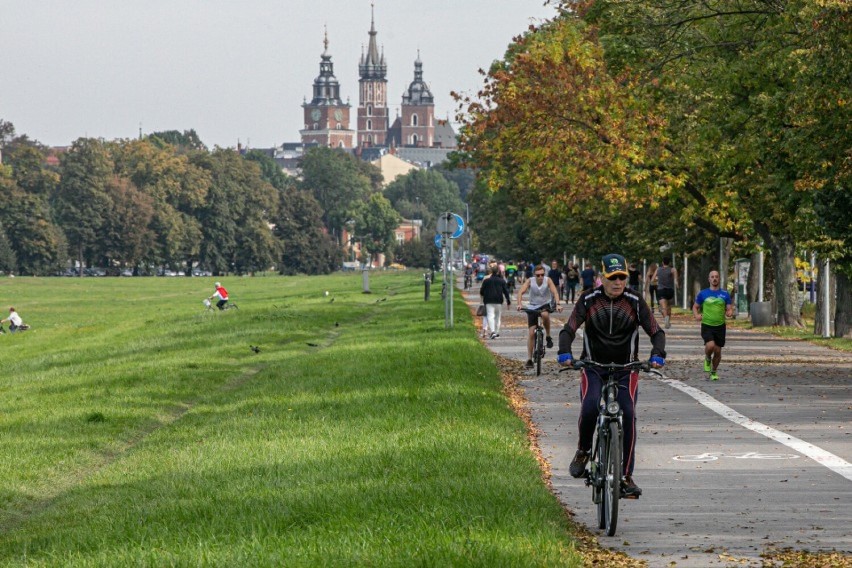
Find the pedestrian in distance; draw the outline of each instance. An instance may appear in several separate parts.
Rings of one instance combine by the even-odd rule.
[[[584,270],[580,273],[580,277],[582,282],[582,287],[584,292],[591,290],[595,288],[596,273],[594,269],[588,262],[585,266]]]
[[[228,301],[228,293],[226,289],[222,286],[220,282],[216,282],[214,286],[215,290],[213,294],[206,299],[210,300],[217,299],[216,305],[219,310],[223,310]]]
[[[708,278],[710,287],[701,290],[697,296],[693,305],[693,312],[695,319],[701,323],[701,334],[705,347],[704,371],[710,373],[710,379],[714,381],[719,379],[717,371],[721,358],[721,353],[726,341],[726,324],[725,319],[733,317],[733,305],[732,300],[728,292],[720,288],[720,273],[714,270],[710,272]]]
[[[569,318],[559,335],[558,364],[565,366],[573,364],[572,346],[578,329],[583,325],[585,331],[581,359],[603,364],[624,364],[638,360],[638,331],[640,326],[650,338],[651,345],[650,362],[652,367],[659,368],[665,364],[665,334],[658,324],[644,298],[626,287],[628,272],[624,257],[615,253],[603,256],[601,272],[603,276],[602,286],[581,293]],[[583,476],[590,456],[605,371],[591,364],[582,368],[580,385],[581,407],[578,424],[579,432],[578,448],[569,468],[572,477],[579,478]],[[632,479],[635,462],[635,447],[637,435],[635,405],[638,394],[639,372],[626,370],[619,378],[618,402],[623,410],[623,465],[622,494],[629,498],[637,498],[642,492]]]
[[[568,263],[566,266],[565,279],[565,300],[573,303],[575,301],[577,288],[579,284],[579,270],[577,264]]]
[[[554,310],[561,312],[562,308],[560,304],[558,292],[555,285],[545,274],[546,270],[543,264],[535,267],[533,277],[525,282],[519,290],[517,300],[519,312],[524,309],[523,298],[525,293],[529,290],[529,308],[535,310],[541,310],[541,317],[546,336],[546,348],[553,348],[553,341],[551,335],[550,312]],[[533,368],[532,354],[534,346],[534,339],[535,329],[538,323],[538,316],[527,312],[528,322],[528,331],[527,346],[528,358],[526,364],[527,368]]]
[[[654,310],[658,287],[657,280],[657,270],[658,266],[657,263],[651,263],[648,267],[648,271],[646,275],[645,283],[646,291],[648,295],[648,299],[652,312]]]
[[[637,268],[636,262],[631,262],[628,267],[628,287],[632,290],[638,294],[641,290],[641,272]]]
[[[495,339],[500,336],[502,307],[504,297],[507,307],[511,305],[511,298],[506,281],[501,275],[498,266],[493,266],[490,277],[484,280],[480,289],[480,295],[485,306],[488,327],[491,331],[490,338]]]
[[[678,280],[678,274],[676,269],[671,265],[672,260],[669,256],[662,259],[662,266],[657,269],[656,274],[658,284],[657,295],[664,320],[664,328],[668,330],[671,326],[671,304],[675,296],[676,283]]]
[[[562,271],[558,267],[558,263],[556,260],[552,260],[550,269],[547,274],[548,278],[554,283],[556,288],[558,292],[558,297],[561,301],[563,299],[562,288],[562,279],[563,275]]]

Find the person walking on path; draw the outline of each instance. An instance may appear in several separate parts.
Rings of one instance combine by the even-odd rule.
[[[590,264],[586,264],[584,269],[580,275],[582,282],[583,292],[588,291],[594,289],[595,287],[596,272],[595,271]]]
[[[648,268],[645,281],[645,285],[649,300],[649,304],[652,312],[653,312],[657,295],[658,286],[657,279],[657,270],[658,266],[657,263],[651,263]]]
[[[670,257],[665,257],[662,261],[662,266],[656,270],[656,274],[658,285],[657,295],[664,318],[664,328],[668,330],[671,326],[671,304],[675,296],[675,289],[678,278],[677,270],[670,265],[672,261]]]
[[[558,264],[556,260],[551,261],[551,268],[547,274],[548,278],[553,282],[558,292],[558,297],[561,301],[563,299],[562,288],[561,284],[563,275],[562,271],[558,268]]]
[[[629,288],[638,294],[641,289],[641,272],[638,270],[635,262],[629,263],[628,271],[629,275],[628,280],[628,284]]]
[[[490,338],[495,339],[500,336],[503,297],[506,301],[507,307],[511,305],[511,300],[506,281],[501,275],[498,266],[492,266],[491,276],[484,280],[480,289],[480,295],[485,306],[488,327],[491,331]]]
[[[627,266],[623,256],[611,253],[602,258],[603,286],[581,294],[568,320],[559,334],[558,364],[565,366],[573,362],[572,345],[579,327],[585,325],[584,346],[581,359],[603,364],[623,364],[638,360],[639,327],[651,338],[650,364],[657,369],[665,364],[665,333],[659,326],[649,307],[641,296],[626,288]],[[573,478],[583,477],[590,455],[605,371],[593,365],[588,365],[582,369],[580,386],[581,408],[578,423],[579,435],[578,448],[568,469]],[[638,392],[638,371],[623,371],[619,377],[618,402],[623,410],[623,425],[624,429],[622,494],[628,498],[638,498],[642,492],[632,479],[635,462],[634,452],[637,434],[635,408]]]
[[[519,290],[517,301],[519,311],[524,309],[523,298],[526,291],[530,290],[529,303],[529,309],[541,310],[541,316],[546,334],[546,348],[553,348],[549,313],[553,310],[562,311],[557,290],[554,284],[545,274],[544,264],[535,266],[533,278],[526,281]],[[527,351],[528,357],[526,364],[527,368],[533,368],[532,354],[534,346],[534,336],[539,316],[527,312],[528,324]]]
[[[566,267],[565,280],[566,284],[565,299],[566,301],[575,302],[577,288],[579,284],[579,274],[578,265],[569,263]]]
[[[704,371],[710,373],[710,379],[714,381],[718,379],[717,369],[721,360],[721,351],[725,344],[726,336],[726,327],[725,318],[733,318],[733,307],[732,300],[728,292],[720,288],[721,281],[719,271],[710,271],[708,279],[711,287],[701,290],[697,296],[693,305],[693,313],[696,320],[701,322],[701,335],[705,345]]]

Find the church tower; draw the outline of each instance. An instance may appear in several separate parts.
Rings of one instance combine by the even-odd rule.
[[[421,62],[419,49],[415,65],[414,81],[410,84],[408,90],[403,95],[402,99],[400,123],[400,138],[399,142],[400,146],[419,147],[432,147],[434,143],[434,98],[428,86],[423,80],[422,60]]]
[[[374,7],[371,3],[371,27],[369,33],[369,41],[366,53],[362,52],[359,67],[359,102],[357,114],[358,145],[363,147],[370,146],[386,146],[389,123],[389,116],[387,102],[387,67],[383,51],[380,55],[377,45],[374,18]]]
[[[324,51],[321,56],[320,69],[320,74],[315,80],[313,86],[313,98],[310,103],[303,103],[305,128],[300,131],[301,139],[303,144],[317,143],[323,146],[351,149],[355,144],[355,133],[349,128],[350,114],[350,105],[341,101],[340,96],[340,86],[334,74],[331,56],[328,52],[328,35],[326,30],[324,41]]]

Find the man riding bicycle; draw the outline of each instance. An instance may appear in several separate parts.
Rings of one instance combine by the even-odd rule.
[[[584,345],[581,359],[603,364],[623,364],[638,360],[639,326],[649,335],[652,345],[650,361],[652,367],[659,368],[665,364],[665,334],[642,296],[625,288],[628,271],[624,257],[617,254],[608,254],[602,258],[602,286],[581,292],[573,311],[559,336],[558,363],[564,367],[573,363],[572,345],[579,327],[585,323]],[[586,464],[589,460],[598,413],[604,373],[592,364],[582,369],[580,387],[581,405],[578,449],[570,465],[570,474],[576,478],[584,477]],[[634,408],[638,392],[638,371],[623,371],[619,379],[618,401],[623,411],[623,467],[622,496],[636,499],[643,491],[631,480],[635,462],[636,420]]]
[[[524,310],[523,297],[526,291],[530,291],[528,308],[534,310],[541,310],[540,316],[546,332],[546,348],[553,348],[553,341],[551,337],[549,312],[555,309],[561,313],[562,309],[559,303],[559,293],[554,283],[545,274],[545,266],[537,265],[534,270],[534,277],[525,281],[519,290],[517,301],[519,311]],[[538,323],[538,314],[527,312],[528,322],[528,339],[527,343],[528,359],[526,363],[526,368],[533,368],[532,353],[533,355],[535,329]]]
[[[227,290],[222,286],[220,282],[216,282],[214,286],[214,294],[208,297],[208,300],[213,300],[214,298],[218,299],[216,305],[219,310],[223,310],[229,299]]]

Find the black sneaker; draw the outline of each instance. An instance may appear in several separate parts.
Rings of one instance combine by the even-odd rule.
[[[622,481],[621,488],[621,498],[626,499],[638,499],[641,494],[642,494],[642,490],[634,483],[631,476],[625,476]]]
[[[569,467],[569,472],[572,477],[577,478],[582,478],[585,474],[585,467],[589,459],[589,453],[585,451],[578,449]]]
[[[532,369],[534,366],[533,361],[530,359],[528,359],[525,364],[525,367],[528,369]]]
[[[546,336],[546,346],[548,349],[553,348],[553,342],[552,337],[548,336],[547,338]]]

